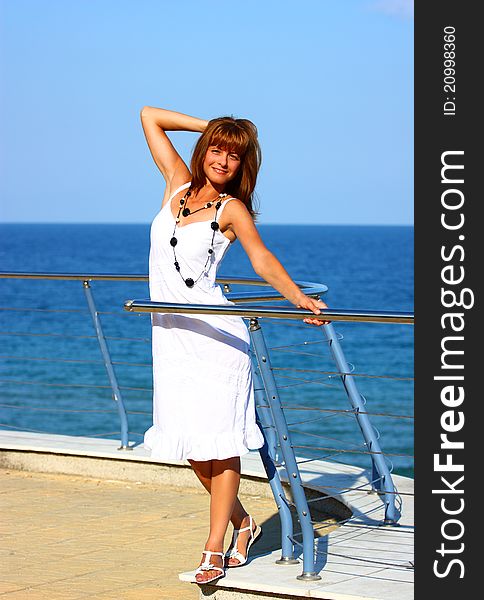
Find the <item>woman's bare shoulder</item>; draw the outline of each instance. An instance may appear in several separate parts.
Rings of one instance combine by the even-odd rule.
[[[226,212],[235,216],[240,215],[244,215],[246,214],[250,216],[250,214],[244,202],[234,196],[230,196],[227,202],[226,207]]]
[[[241,228],[251,230],[255,230],[255,224],[253,218],[244,202],[235,197],[231,197],[229,201],[227,201],[224,211],[222,215],[221,224],[224,228],[228,228],[237,235]]]

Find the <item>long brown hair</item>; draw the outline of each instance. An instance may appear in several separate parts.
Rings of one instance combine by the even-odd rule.
[[[242,201],[246,206],[255,222],[258,213],[253,208],[256,181],[262,158],[257,136],[257,127],[249,120],[226,116],[210,120],[205,130],[196,143],[191,160],[192,190],[196,193],[206,184],[206,176],[202,166],[209,146],[216,146],[227,151],[237,153],[241,159],[241,163],[235,178],[228,183],[224,191]]]

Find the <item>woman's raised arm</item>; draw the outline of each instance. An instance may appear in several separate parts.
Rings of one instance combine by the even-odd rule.
[[[190,178],[189,170],[164,131],[183,131],[204,132],[208,121],[177,112],[149,106],[145,106],[141,111],[141,120],[144,132],[150,151],[155,162],[162,174],[169,189],[175,180],[183,180],[182,184]]]

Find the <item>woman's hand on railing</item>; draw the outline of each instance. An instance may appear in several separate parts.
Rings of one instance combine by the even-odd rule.
[[[297,308],[301,308],[311,310],[315,314],[321,314],[321,308],[329,308],[323,301],[314,299],[309,296],[302,294],[298,299],[296,304]],[[306,323],[319,326],[329,324],[331,321],[325,321],[317,319],[313,319],[308,317],[302,320]]]

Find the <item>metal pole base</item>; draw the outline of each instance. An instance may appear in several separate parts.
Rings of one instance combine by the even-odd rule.
[[[314,572],[306,572],[296,577],[298,580],[311,581],[321,580],[321,576]]]
[[[284,565],[290,565],[299,564],[300,561],[297,559],[289,557],[281,557],[281,559],[275,561],[275,564]]]

